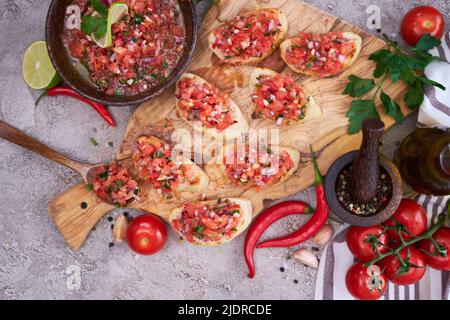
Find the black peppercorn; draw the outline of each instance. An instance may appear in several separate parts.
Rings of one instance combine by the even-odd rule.
[[[89,205],[85,202],[82,202],[80,206],[82,209],[86,209],[88,206]]]

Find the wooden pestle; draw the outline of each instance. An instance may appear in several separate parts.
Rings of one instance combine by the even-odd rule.
[[[376,195],[378,186],[380,173],[379,154],[379,143],[385,128],[385,126],[383,122],[377,119],[368,119],[363,122],[362,128],[363,138],[361,146],[352,167],[349,178],[349,187],[348,185],[351,200],[356,203],[363,204],[371,203]]]

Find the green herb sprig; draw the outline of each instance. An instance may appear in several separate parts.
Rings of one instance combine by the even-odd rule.
[[[90,0],[90,3],[95,11],[100,15],[98,16],[83,16],[81,24],[81,31],[87,34],[94,34],[98,38],[99,38],[106,34],[107,30],[107,22],[108,10],[102,0]]]
[[[376,100],[378,96],[383,106],[385,113],[399,123],[403,122],[404,116],[398,103],[391,98],[383,89],[383,85],[388,78],[394,83],[400,80],[408,85],[408,90],[404,97],[404,101],[407,107],[413,110],[417,109],[422,103],[424,98],[424,89],[425,85],[431,85],[445,90],[444,86],[425,77],[423,73],[424,69],[433,61],[442,61],[441,58],[432,56],[428,51],[440,45],[440,41],[428,35],[423,36],[415,47],[411,48],[410,52],[403,51],[398,45],[398,43],[392,40],[386,35],[384,35],[387,44],[387,48],[382,49],[370,55],[369,60],[376,62],[376,67],[373,75],[375,79],[363,79],[355,75],[349,75],[349,82],[343,93],[355,98],[360,98],[376,89],[371,99],[366,100],[362,99],[353,100],[350,108],[347,114],[350,124],[348,134],[354,134],[360,131],[364,120],[371,118],[381,119],[376,107]]]

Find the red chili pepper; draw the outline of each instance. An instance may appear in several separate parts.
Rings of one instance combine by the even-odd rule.
[[[250,227],[247,233],[244,246],[244,254],[247,265],[249,269],[249,277],[252,278],[255,276],[254,251],[257,242],[266,229],[276,221],[287,216],[298,214],[308,214],[313,212],[313,210],[307,203],[296,201],[290,201],[278,204],[266,210],[258,216]]]
[[[311,153],[313,158],[313,162],[315,173],[315,181],[317,200],[317,205],[316,210],[313,215],[306,224],[296,231],[286,236],[279,238],[266,241],[257,245],[257,248],[287,247],[291,247],[299,244],[309,239],[315,235],[326,222],[328,219],[330,209],[326,201],[323,180],[319,170],[315,156],[311,147]]]
[[[72,97],[79,100],[84,102],[89,105],[104,119],[113,127],[115,127],[115,123],[111,115],[108,110],[104,105],[91,100],[86,98],[82,96],[72,89],[66,87],[62,87],[58,86],[45,90],[43,94],[37,99],[36,104],[37,105],[42,97],[47,96],[52,96],[50,97],[61,95]]]

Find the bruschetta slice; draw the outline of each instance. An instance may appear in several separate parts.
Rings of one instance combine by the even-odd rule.
[[[186,73],[178,80],[176,87],[176,101],[177,115],[187,121],[198,121],[201,125],[201,130],[207,135],[211,137],[215,137],[222,135],[228,139],[234,139],[246,133],[249,127],[248,122],[240,109],[228,95],[220,91],[219,89],[200,77],[192,74]],[[195,126],[196,130],[199,127]]]
[[[271,148],[269,145],[265,150],[257,150],[248,144],[230,144],[225,147],[217,158],[219,162],[210,163],[205,166],[206,172],[212,177],[220,177],[220,179],[224,179],[223,183],[231,183],[251,188],[261,189],[281,183],[287,180],[297,171],[300,160],[300,153],[295,149],[288,147]]]
[[[250,89],[252,93],[252,101],[254,108],[254,113],[258,116],[260,115],[268,119],[276,121],[279,126],[286,124],[305,123],[322,116],[322,111],[313,98],[303,89],[289,76],[280,74],[269,69],[255,68],[250,77]]]
[[[223,62],[229,64],[257,64],[269,56],[275,51],[286,36],[288,27],[287,17],[280,10],[273,8],[268,8],[248,12],[238,15],[231,20],[212,31],[209,36],[209,45],[214,54]]]
[[[236,237],[246,229],[252,220],[252,206],[249,200],[241,198],[230,198],[222,199],[220,198],[216,200],[193,203],[187,203],[180,207],[172,210],[169,219],[170,223],[176,232],[185,240],[195,245],[216,246],[230,241]]]
[[[139,178],[143,183],[152,185],[152,187],[162,194],[169,195],[181,192],[198,192],[206,188],[209,182],[209,178],[205,172],[189,159],[178,153],[172,153],[172,147],[167,143],[153,136],[139,136],[136,141],[136,147],[132,157],[133,163]]]
[[[331,32],[323,34],[317,34],[301,32],[294,37],[286,40],[280,45],[281,57],[285,62],[293,71],[313,77],[323,78],[337,75],[354,63],[360,54],[362,46],[362,40],[360,36],[351,32]]]

